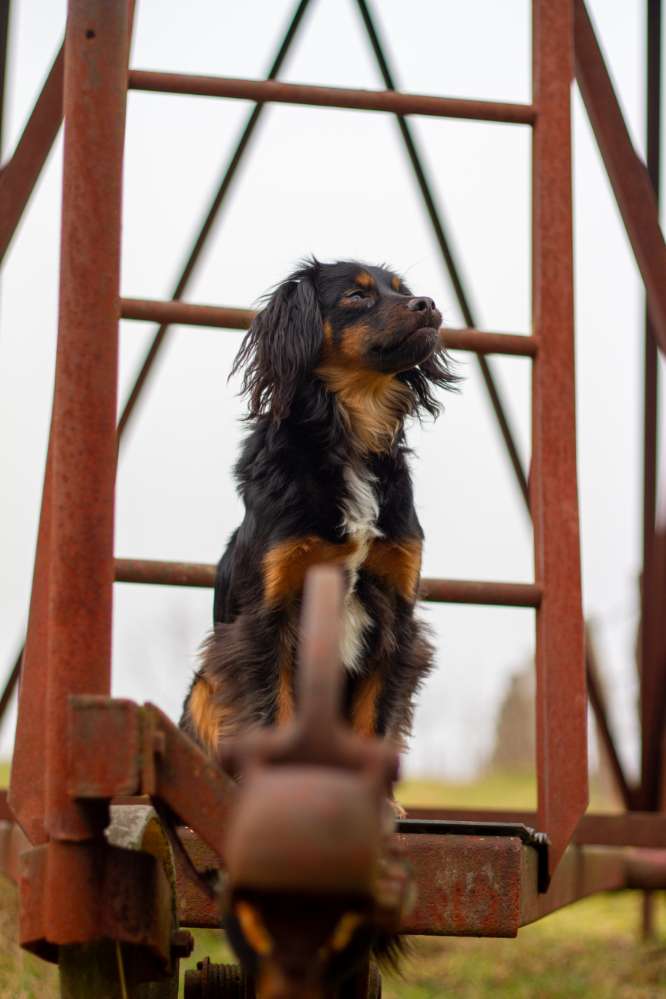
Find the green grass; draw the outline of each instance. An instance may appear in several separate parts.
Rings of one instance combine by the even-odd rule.
[[[399,783],[396,789],[396,798],[404,807],[417,806],[463,808],[479,808],[534,809],[536,805],[536,786],[532,774],[494,773],[470,783],[438,781],[434,779],[409,780]]]
[[[655,999],[666,996],[666,936],[662,928],[657,942],[647,945],[639,940],[641,898],[637,893],[604,894],[578,903],[520,931],[517,940],[493,940],[446,938],[418,938],[413,941],[411,958],[404,963],[402,978],[386,975],[383,988],[383,999],[557,999]],[[410,781],[399,786],[397,796],[401,803],[475,808],[480,807],[533,808],[535,799],[533,779],[526,775],[491,774],[470,784],[444,783],[430,780]],[[15,941],[16,890],[0,878],[0,996],[21,999],[55,999],[58,995],[56,970],[20,950]],[[220,931],[194,930],[196,948],[190,960],[181,963],[182,972],[207,955],[214,961],[233,961]],[[594,807],[609,808],[610,802],[598,795]],[[7,767],[0,767],[0,784],[7,773]]]
[[[509,810],[535,810],[537,801],[536,780],[534,774],[519,772],[491,772],[471,782],[466,783],[431,779],[410,779],[397,785],[396,798],[406,808],[417,806],[481,809],[486,808],[499,808]],[[589,809],[596,811],[616,811],[618,807],[616,802],[603,793],[592,780]]]

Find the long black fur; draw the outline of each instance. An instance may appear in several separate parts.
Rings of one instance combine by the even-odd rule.
[[[414,299],[409,289],[388,270],[350,261],[327,265],[307,260],[272,292],[244,339],[232,371],[243,371],[243,392],[247,395],[249,431],[234,472],[245,509],[244,520],[231,536],[218,567],[214,603],[214,629],[204,644],[201,663],[185,703],[181,725],[196,739],[204,741],[189,707],[193,687],[203,679],[221,719],[220,738],[251,726],[272,724],[277,716],[281,668],[295,661],[300,592],[275,605],[266,603],[265,559],[270,551],[294,538],[315,537],[336,547],[347,541],[342,521],[350,468],[372,483],[378,506],[377,529],[386,543],[424,537],[414,507],[404,427],[406,417],[437,416],[440,406],[437,390],[454,388],[456,380],[441,342],[417,363],[407,363],[418,336],[399,349],[404,324],[414,321],[411,302],[431,324],[442,319],[427,299]],[[363,566],[348,578],[370,621],[363,638],[364,652],[355,672],[347,672],[346,711],[352,717],[355,698],[365,679],[376,674],[382,678],[375,723],[375,733],[403,741],[410,731],[415,693],[432,666],[432,650],[423,626],[414,616],[414,600]],[[347,411],[320,371],[323,356],[336,358],[344,346],[346,334],[360,326],[368,332],[356,337],[365,352],[358,363],[392,371],[393,377],[408,390],[400,396],[395,430],[384,448],[374,451],[360,447]],[[358,273],[370,275],[375,284],[374,298],[359,299],[354,282]]]

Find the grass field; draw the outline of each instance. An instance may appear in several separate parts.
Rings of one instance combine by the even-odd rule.
[[[649,945],[639,941],[640,897],[637,893],[605,894],[577,903],[520,932],[517,940],[497,940],[417,938],[413,943],[413,954],[404,966],[402,979],[385,976],[382,999],[549,999],[666,999],[666,910],[660,897],[659,937]],[[0,880],[0,997],[10,999],[56,999],[58,994],[55,970],[19,950],[15,941],[16,901],[14,887]],[[534,784],[527,777],[497,774],[464,786],[430,781],[411,781],[401,787],[398,796],[404,804],[447,804],[453,807],[503,806],[509,808],[528,808],[534,805]],[[190,967],[206,955],[215,961],[231,959],[220,933],[213,931],[195,931],[196,950],[185,966]],[[0,784],[7,772],[0,769]]]

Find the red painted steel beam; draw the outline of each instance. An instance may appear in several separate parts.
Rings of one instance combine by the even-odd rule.
[[[196,305],[176,300],[166,301],[122,298],[121,303],[121,315],[123,319],[157,322],[161,324],[173,324],[223,328],[234,330],[248,330],[257,312],[251,309],[236,308],[205,305]]]
[[[248,329],[256,314],[255,310],[192,304],[178,301],[160,301],[123,298],[121,302],[121,316],[125,319],[158,322],[162,324],[176,324],[240,330]],[[441,335],[448,349],[463,350],[486,354],[501,354],[534,357],[538,351],[538,342],[534,337],[515,334],[489,332],[471,329],[442,328]]]
[[[654,190],[644,164],[635,152],[605,63],[583,0],[574,0],[575,17],[574,21],[575,41],[576,77],[598,145],[646,290],[654,334],[662,352],[666,354],[666,247],[659,222]]]
[[[140,706],[129,700],[90,696],[77,696],[70,701],[66,742],[70,761],[67,790],[77,801],[100,800],[131,795],[150,795],[164,802],[181,821],[194,829],[211,850],[222,856],[229,811],[238,786],[204,752],[153,704]],[[110,745],[118,747],[114,753],[107,752]]]
[[[129,85],[132,90],[240,99],[264,103],[281,103],[375,111],[488,121],[515,124],[532,125],[536,118],[536,110],[532,105],[515,103],[446,98],[393,91],[379,91],[357,90],[286,83],[279,81],[263,81],[137,70],[130,70]]]
[[[533,134],[533,177],[532,194],[533,250],[532,273],[533,328],[541,344],[533,366],[532,421],[533,448],[530,493],[535,545],[535,578],[544,590],[537,616],[536,666],[537,670],[537,756],[539,829],[547,833],[551,843],[550,858],[551,871],[556,867],[587,805],[587,703],[580,573],[579,523],[577,494],[574,361],[570,93],[573,74],[573,12],[570,0],[533,0],[533,85],[538,117]]]
[[[421,599],[434,602],[466,603],[529,607],[538,607],[541,599],[541,590],[538,585],[527,583],[507,583],[490,581],[448,580],[425,578],[421,582]],[[215,582],[216,564],[127,559],[116,559],[115,581],[119,582],[198,587],[213,587]]]
[[[0,171],[0,261],[4,257],[59,130],[63,111],[63,52],[62,47],[53,64],[32,112],[12,156]]]
[[[542,599],[542,590],[539,585],[530,583],[509,583],[489,581],[457,580],[448,580],[429,578],[423,578],[421,582],[420,599],[427,601],[438,602],[495,605],[537,608],[540,604]]]
[[[473,352],[479,355],[495,354],[509,356],[535,357],[538,352],[539,343],[537,337],[515,334],[490,332],[473,329],[457,329],[444,327],[440,333],[447,349]]]
[[[413,871],[417,897],[415,908],[407,916],[401,932],[411,934],[514,937],[521,927],[581,898],[602,891],[642,886],[647,883],[663,887],[666,883],[666,866],[664,851],[637,851],[589,846],[573,846],[568,849],[546,893],[537,892],[537,856],[535,850],[514,837],[413,834],[399,834]],[[177,858],[177,874],[179,917],[182,926],[218,927],[220,917],[218,905],[186,876],[181,860]],[[214,869],[220,865],[216,854],[188,829],[181,829],[180,837],[197,870]]]
[[[51,840],[82,840],[96,834],[99,827],[68,794],[66,741],[69,697],[74,694],[107,694],[110,690],[112,586],[114,575],[113,551],[120,258],[121,197],[128,54],[128,12],[126,2],[109,4],[101,0],[69,0],[65,50],[64,113],[65,117],[60,282],[60,307],[52,430],[52,489],[46,739],[46,828]]]
[[[554,874],[548,890],[544,895],[531,889],[531,876],[526,877],[526,889],[522,894],[520,926],[528,925],[555,911],[583,898],[602,891],[617,890],[628,887],[628,865],[630,850],[590,846],[569,846],[563,855]],[[536,861],[525,852],[525,862],[532,867]]]

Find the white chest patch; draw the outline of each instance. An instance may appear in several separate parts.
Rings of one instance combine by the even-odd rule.
[[[345,534],[358,543],[354,552],[346,562],[346,567],[350,574],[349,585],[345,598],[345,602],[341,654],[345,668],[351,672],[358,671],[365,649],[364,634],[371,622],[368,614],[355,592],[358,571],[365,559],[373,539],[381,537],[382,533],[377,526],[379,515],[379,506],[374,489],[375,478],[368,472],[362,474],[350,467],[343,469],[347,488],[342,507],[342,526]]]

